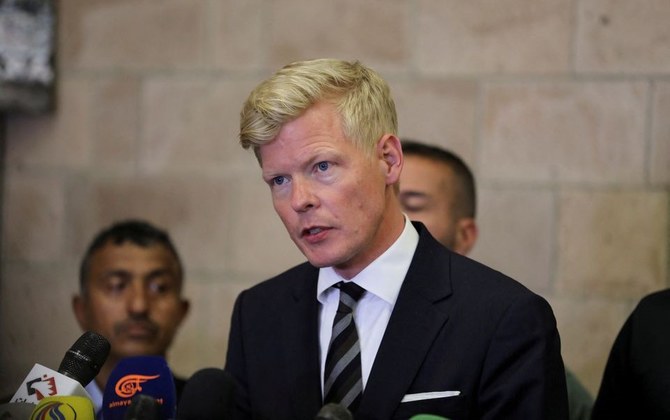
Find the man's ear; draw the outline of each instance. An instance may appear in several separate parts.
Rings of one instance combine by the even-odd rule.
[[[72,305],[73,311],[79,325],[82,330],[88,330],[88,319],[85,298],[78,294],[73,296],[72,301]]]
[[[190,302],[186,299],[180,299],[180,316],[179,325],[182,325],[181,324],[188,314],[190,309]]]
[[[403,164],[403,157],[401,144],[399,139],[397,136],[390,134],[384,134],[377,143],[377,156],[380,157],[383,162],[387,185],[392,185],[398,182]]]
[[[478,228],[475,219],[467,217],[459,219],[456,223],[456,235],[454,247],[454,251],[462,255],[467,255],[473,248],[478,238]]]

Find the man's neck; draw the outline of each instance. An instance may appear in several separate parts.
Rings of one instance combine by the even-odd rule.
[[[99,388],[104,391],[108,380],[110,376],[112,371],[116,366],[119,359],[113,358],[113,360],[110,356],[100,370],[97,376],[95,377],[95,381]]]

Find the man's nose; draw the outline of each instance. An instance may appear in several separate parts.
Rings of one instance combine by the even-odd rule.
[[[129,313],[136,314],[142,314],[147,312],[149,304],[148,299],[148,292],[141,281],[134,281],[129,291],[129,295],[127,299],[128,309]]]
[[[311,181],[300,178],[295,178],[292,180],[291,193],[291,207],[297,212],[303,212],[318,205],[318,199],[314,192],[314,188]]]

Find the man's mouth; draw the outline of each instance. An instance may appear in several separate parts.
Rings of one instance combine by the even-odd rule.
[[[154,324],[150,322],[143,322],[131,321],[129,322],[125,322],[117,326],[117,333],[133,338],[143,339],[150,338],[156,335],[158,331],[158,327]]]
[[[309,241],[317,241],[323,239],[327,233],[331,229],[323,226],[314,226],[307,228],[303,229],[301,236],[305,239]]]

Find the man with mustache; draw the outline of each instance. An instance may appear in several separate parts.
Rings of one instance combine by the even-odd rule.
[[[102,395],[111,372],[122,358],[141,355],[165,356],[179,326],[188,312],[189,302],[182,297],[183,269],[178,253],[167,233],[144,221],[138,220],[127,220],[115,224],[98,233],[89,246],[80,266],[80,293],[73,297],[73,311],[82,330],[95,331],[108,339],[111,345],[110,354],[98,375],[86,388],[93,400],[97,414],[102,404]],[[186,381],[174,377],[178,398]]]

